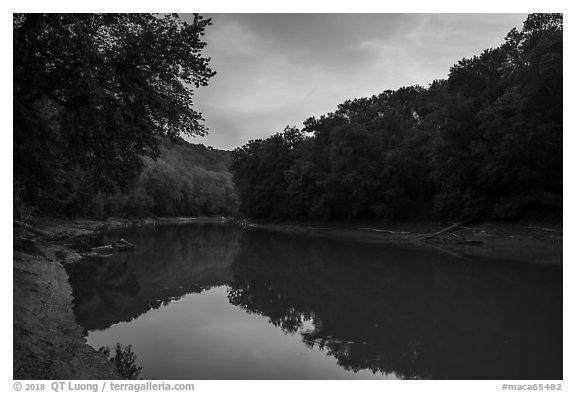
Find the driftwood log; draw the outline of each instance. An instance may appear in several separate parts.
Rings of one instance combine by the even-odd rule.
[[[401,231],[396,231],[386,230],[371,228],[359,228],[357,229],[362,230],[376,232],[380,233],[399,234],[408,234],[411,232]]]
[[[430,234],[417,235],[423,240],[437,237],[447,232],[454,230],[459,227],[460,227],[466,223],[468,222],[461,222],[452,225],[437,232]]]
[[[456,244],[474,246],[482,246],[483,242],[479,240],[469,240],[462,236],[455,233],[448,233],[460,229],[470,229],[463,226],[465,224],[470,222],[471,220],[468,221],[460,222],[453,224],[434,233],[422,234],[412,233],[404,231],[395,231],[382,229],[368,228],[358,228],[358,230],[369,231],[379,233],[384,233],[392,235],[403,235],[401,239],[411,239],[418,243],[430,245],[430,243],[425,240],[438,239],[442,241]]]

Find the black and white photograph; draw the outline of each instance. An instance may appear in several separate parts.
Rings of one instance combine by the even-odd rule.
[[[368,388],[383,392],[395,380],[469,381],[495,381],[487,391],[528,390],[565,390],[563,227],[563,12],[553,13],[257,13],[209,12],[187,13],[12,13],[12,240],[12,381],[7,389],[64,392],[130,390],[216,391],[202,381],[270,381],[268,392],[281,381],[381,380]]]

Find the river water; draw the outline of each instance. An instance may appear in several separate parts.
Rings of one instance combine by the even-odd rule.
[[[135,244],[136,251],[86,260],[67,267],[73,289],[76,320],[84,327],[88,343],[95,348],[117,344],[130,345],[142,370],[140,377],[146,379],[554,379],[562,379],[562,271],[560,267],[522,264],[475,258],[457,258],[444,253],[397,245],[374,245],[242,229],[226,225],[205,224],[134,229],[109,236],[113,239],[122,237]]]

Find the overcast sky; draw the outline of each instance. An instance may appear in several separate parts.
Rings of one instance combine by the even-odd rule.
[[[200,88],[195,94],[195,109],[202,112],[210,132],[208,137],[188,139],[193,143],[200,143],[222,149],[231,149],[243,145],[251,139],[264,138],[283,130],[286,125],[301,127],[305,119],[335,111],[338,104],[350,99],[378,94],[385,90],[418,84],[426,86],[435,79],[446,78],[450,67],[462,58],[480,54],[482,50],[499,46],[510,29],[521,26],[527,14],[206,14],[214,23],[206,29],[204,54],[212,59],[210,65],[218,74],[210,80],[209,86]]]

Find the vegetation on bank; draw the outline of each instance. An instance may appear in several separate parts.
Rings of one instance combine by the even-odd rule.
[[[230,177],[226,170],[227,154],[181,142],[180,135],[202,135],[206,133],[201,114],[193,109],[193,89],[206,85],[215,72],[209,68],[209,59],[202,56],[204,30],[212,23],[198,14],[188,23],[177,15],[125,14],[15,14],[13,18],[14,86],[13,92],[14,130],[14,190],[16,215],[26,218],[32,206],[48,213],[99,216],[121,212],[141,214],[162,214],[228,213],[234,209]]]
[[[209,148],[199,144],[191,144],[181,140],[173,142],[165,139],[160,146],[160,156],[155,160],[148,158],[144,159],[144,167],[130,189],[125,193],[118,193],[114,195],[106,195],[101,193],[74,207],[77,212],[99,218],[126,214],[132,216],[228,216],[236,214],[238,203],[232,180],[232,176],[228,169],[230,162],[230,152]]]
[[[264,140],[253,140],[233,152],[232,170],[243,213],[251,217],[267,219],[373,219],[441,216],[464,218],[517,218],[534,211],[556,214],[562,211],[562,83],[563,35],[562,14],[530,14],[521,31],[511,29],[502,45],[469,59],[463,59],[452,67],[446,80],[435,80],[429,87],[411,86],[373,96],[344,102],[334,113],[306,120],[302,129],[291,127]]]
[[[137,365],[136,360],[136,356],[132,350],[130,344],[124,347],[119,343],[117,343],[114,348],[114,354],[111,354],[111,349],[108,347],[101,347],[97,351],[103,353],[118,371],[121,376],[127,379],[132,380],[138,379],[139,375],[142,370],[142,367]]]
[[[204,30],[212,23],[196,14],[190,24],[176,15],[120,14],[16,14],[13,19],[14,67],[14,218],[24,223],[33,211],[102,218],[121,214],[169,216],[234,215],[239,209],[243,216],[262,219],[323,220],[363,220],[447,217],[465,220],[472,218],[518,218],[535,211],[556,215],[562,211],[562,173],[563,35],[562,14],[530,14],[521,30],[512,29],[501,46],[453,65],[446,80],[434,80],[428,87],[412,86],[342,103],[334,113],[307,119],[301,129],[290,127],[266,139],[254,140],[230,153],[187,143],[179,135],[204,135],[201,114],[193,109],[193,91],[215,75],[202,55]]]

